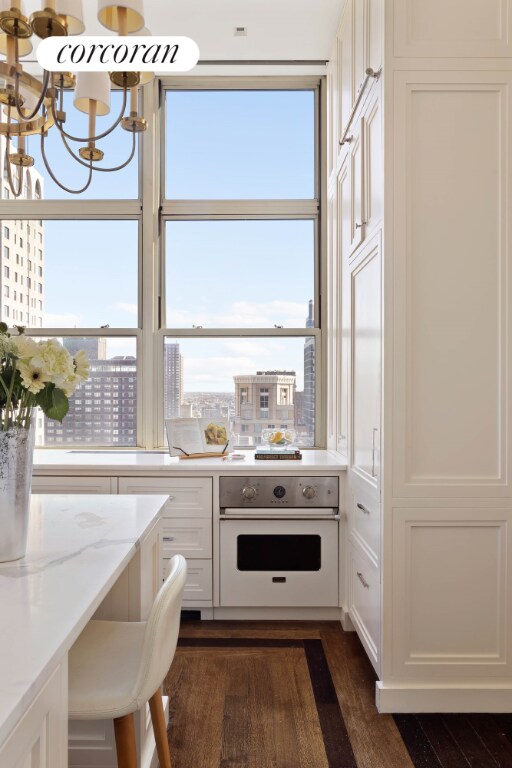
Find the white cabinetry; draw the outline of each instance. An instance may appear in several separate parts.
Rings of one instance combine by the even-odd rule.
[[[336,74],[331,71],[328,122],[337,119],[339,141],[357,102],[348,134],[353,139],[339,148],[328,179],[329,212],[337,211],[337,243],[327,247],[341,277],[336,306],[326,316],[337,317],[338,447],[348,456],[347,541],[344,605],[380,677],[377,702],[381,711],[509,711],[512,706],[512,627],[509,616],[512,570],[505,565],[510,558],[512,519],[512,309],[511,195],[512,157],[509,149],[512,130],[512,0],[388,0],[346,0],[333,50]],[[358,100],[359,79],[368,66],[376,70],[383,64],[383,73]],[[365,225],[354,231],[358,216]]]
[[[119,478],[119,493],[137,494],[152,493],[162,493],[170,495],[163,509],[162,528],[162,546],[161,579],[164,580],[167,574],[169,561],[174,554],[182,554],[187,560],[188,571],[183,600],[183,608],[207,608],[212,606],[213,591],[212,586],[212,519],[213,499],[212,478],[144,478]]]
[[[54,477],[50,476],[38,476],[33,476],[32,485],[32,493],[49,493],[53,494],[57,493],[68,494],[108,494],[117,492],[117,478],[97,476],[58,476]]]
[[[7,768],[68,768],[67,742],[68,721],[67,657],[58,666],[0,749],[0,766]]]
[[[352,341],[351,358],[352,380],[351,414],[352,418],[352,435],[350,457],[350,471],[356,473],[377,490],[379,485],[381,408],[381,279],[380,234],[377,234],[362,250],[360,259],[351,272]]]

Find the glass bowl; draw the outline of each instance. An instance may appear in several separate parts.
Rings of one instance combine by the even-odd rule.
[[[280,447],[287,446],[295,442],[296,438],[296,434],[295,430],[290,428],[274,429],[267,428],[262,431],[262,438],[263,442],[268,444],[271,447]]]

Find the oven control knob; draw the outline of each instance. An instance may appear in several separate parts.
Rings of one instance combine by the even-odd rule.
[[[274,488],[273,493],[276,498],[281,499],[286,495],[286,490],[283,486],[279,485]]]
[[[255,487],[253,486],[245,486],[242,490],[242,496],[244,499],[249,501],[252,500],[256,497],[257,492]]]
[[[316,495],[316,491],[314,487],[310,485],[303,487],[302,493],[305,498],[309,500],[313,499]]]

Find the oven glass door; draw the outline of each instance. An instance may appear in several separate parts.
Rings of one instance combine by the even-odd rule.
[[[222,519],[220,525],[220,606],[299,606],[314,607],[338,605],[338,523],[334,520],[286,520]]]

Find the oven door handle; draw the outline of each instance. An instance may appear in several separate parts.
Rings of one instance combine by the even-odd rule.
[[[221,509],[220,520],[241,520],[256,519],[281,520],[290,519],[339,520],[340,516],[337,509],[310,509],[306,508],[294,509],[275,509],[255,508],[244,510],[229,508]]]

